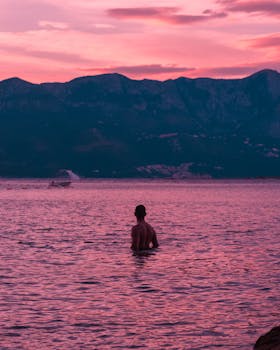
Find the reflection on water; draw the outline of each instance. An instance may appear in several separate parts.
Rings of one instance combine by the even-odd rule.
[[[280,252],[279,231],[280,183],[276,181],[213,181],[191,182],[147,181],[104,181],[81,182],[68,189],[47,189],[47,181],[0,181],[1,246],[0,264],[0,349],[127,349],[133,348],[158,349],[250,349],[258,336],[271,328],[279,322],[280,280]],[[135,219],[133,215],[135,204],[144,203],[148,211],[147,220],[157,229],[160,245],[158,249],[136,254],[130,251],[130,229]]]

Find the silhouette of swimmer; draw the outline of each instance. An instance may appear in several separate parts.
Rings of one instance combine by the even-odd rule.
[[[146,211],[145,207],[142,205],[138,205],[135,209],[134,213],[136,217],[137,221],[137,225],[133,226],[131,233],[132,241],[131,249],[135,250],[136,251],[147,250],[153,248],[157,248],[159,245],[157,239],[156,233],[152,226],[145,221]]]

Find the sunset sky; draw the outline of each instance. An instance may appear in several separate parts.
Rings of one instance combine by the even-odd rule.
[[[55,81],[66,81],[79,76],[117,72],[136,79],[146,78],[163,80],[180,76],[195,77],[236,78],[245,76],[265,68],[280,70],[280,0],[198,0],[194,1],[178,0],[149,0],[143,1],[127,0],[0,0],[0,80],[16,76],[32,82]]]

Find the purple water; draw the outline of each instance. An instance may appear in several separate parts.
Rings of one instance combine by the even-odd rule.
[[[148,181],[118,181],[108,180],[76,183],[69,189],[47,189],[47,181],[2,181],[0,183],[0,210],[1,218],[0,241],[0,349],[26,350],[73,349],[224,349],[250,349],[260,335],[279,323],[280,281],[280,181],[202,181],[198,182]],[[133,214],[135,205],[145,203],[148,212],[147,221],[153,225],[158,234],[160,249],[146,256],[134,256],[130,250],[130,229],[135,221]]]

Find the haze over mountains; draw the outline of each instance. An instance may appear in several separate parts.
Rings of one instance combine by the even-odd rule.
[[[66,83],[54,83],[32,84],[14,77],[0,82],[0,176],[21,177],[53,177],[59,169],[66,168],[86,177],[140,177],[147,176],[184,178],[185,177],[210,176],[216,178],[231,177],[280,177],[280,73],[270,70],[264,70],[244,79],[230,80],[217,80],[205,78],[194,79],[182,78],[162,82],[150,80],[135,81],[118,74],[110,74],[78,78]]]

